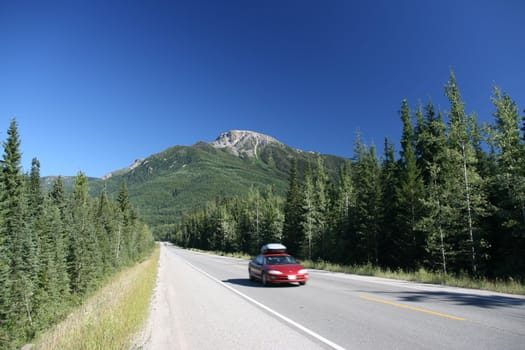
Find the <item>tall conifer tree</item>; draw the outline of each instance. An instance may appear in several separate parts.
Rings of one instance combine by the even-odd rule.
[[[345,262],[345,252],[348,246],[348,234],[350,227],[351,213],[354,212],[355,204],[355,191],[353,187],[350,163],[345,163],[339,171],[337,182],[334,184],[330,204],[330,214],[329,227],[332,235],[330,251],[330,257],[337,262]]]
[[[303,225],[302,221],[303,215],[303,200],[297,172],[297,160],[293,158],[290,170],[289,181],[289,187],[287,193],[284,210],[283,239],[283,244],[288,247],[288,250],[293,254],[297,254],[301,252],[302,244],[304,237]]]
[[[304,184],[302,187],[303,199],[303,214],[302,223],[305,240],[303,246],[304,253],[303,251],[301,255],[307,257],[308,259],[312,259],[312,252],[314,241],[314,237],[316,230],[316,216],[315,191],[312,170],[309,162],[305,171]]]
[[[356,193],[356,204],[355,209],[352,215],[352,227],[350,233],[352,249],[350,253],[352,263],[363,263],[378,264],[378,238],[380,230],[380,223],[382,219],[381,196],[381,188],[379,182],[379,178],[380,174],[378,160],[375,151],[375,147],[368,148],[361,142],[360,135],[356,142],[354,152],[356,159],[353,170],[353,182]]]
[[[378,240],[379,250],[379,262],[382,267],[387,267],[394,268],[399,266],[398,246],[395,243],[395,237],[398,232],[397,224],[393,218],[397,216],[396,202],[397,174],[398,176],[397,165],[395,159],[395,152],[394,145],[385,138],[384,145],[384,153],[381,165],[380,177],[382,210],[383,210],[380,236]]]
[[[38,269],[36,255],[35,243],[30,229],[26,223],[25,216],[28,212],[25,198],[23,177],[21,167],[20,139],[17,122],[13,119],[7,132],[8,137],[4,145],[4,153],[1,178],[3,191],[1,200],[4,223],[3,229],[6,247],[10,268],[10,274],[9,278],[10,292],[9,298],[11,302],[8,313],[15,333],[15,337],[32,333],[34,325],[33,321],[35,284]]]
[[[494,182],[497,192],[496,202],[499,225],[499,234],[494,237],[498,256],[503,258],[502,264],[506,267],[510,265],[521,269],[525,268],[525,259],[523,255],[525,251],[525,175],[524,171],[525,155],[524,151],[525,143],[520,137],[519,113],[516,103],[507,95],[502,93],[500,89],[495,88],[492,101],[496,109],[494,116],[496,120],[495,129],[493,133],[494,143],[498,150],[496,158],[497,166],[497,172]]]
[[[451,169],[456,175],[451,177],[449,181],[454,181],[456,198],[452,201],[457,207],[457,251],[460,252],[468,248],[471,271],[477,274],[478,257],[477,251],[481,232],[479,232],[479,220],[485,215],[486,205],[485,196],[483,192],[483,180],[477,170],[477,159],[472,140],[472,126],[475,122],[473,115],[467,116],[464,103],[459,90],[454,72],[451,72],[449,81],[445,88],[451,107],[449,114],[449,151]],[[457,257],[461,260],[461,254]],[[468,242],[466,247],[464,242]]]
[[[70,251],[71,282],[73,291],[82,294],[92,290],[101,274],[102,268],[100,253],[98,249],[98,243],[94,225],[94,219],[88,193],[88,180],[85,174],[80,171],[75,180],[75,187],[73,195],[72,210],[72,223],[69,225],[71,238]]]
[[[446,126],[440,111],[436,118],[432,108],[428,107],[424,121],[426,125],[423,132],[418,135],[419,145],[425,145],[421,149],[421,162],[426,183],[425,197],[422,201],[424,212],[419,228],[425,233],[427,258],[427,264],[433,269],[440,269],[447,274],[447,258],[451,249],[448,238],[450,231],[447,227],[451,227],[449,224],[451,219],[449,213],[453,211],[447,198],[451,195],[450,185],[452,182],[448,180],[451,168],[448,164],[447,151]]]
[[[321,155],[317,155],[314,176],[314,201],[316,210],[315,211],[315,231],[314,235],[315,249],[314,256],[326,259],[328,256],[327,251],[328,241],[327,226],[328,204],[328,185],[329,181]]]
[[[118,216],[114,215],[115,210],[111,208],[111,205],[107,196],[107,191],[104,187],[99,196],[95,219],[95,226],[96,234],[103,263],[103,269],[105,273],[110,271],[116,266],[116,262],[113,258],[112,249],[114,245],[114,239],[116,230],[116,222],[118,222]]]
[[[420,260],[422,256],[421,250],[423,246],[421,235],[418,229],[418,224],[422,214],[422,209],[420,201],[423,196],[423,183],[420,170],[417,164],[416,151],[416,137],[413,126],[408,101],[404,98],[400,112],[403,125],[403,131],[401,139],[401,154],[399,170],[399,179],[396,191],[397,221],[398,227],[399,257],[399,261],[402,267],[413,268]],[[418,121],[423,121],[423,115],[421,106],[418,107],[417,116]]]

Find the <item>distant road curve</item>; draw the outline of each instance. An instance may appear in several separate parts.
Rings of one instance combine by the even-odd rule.
[[[478,291],[319,271],[311,271],[310,279],[306,286],[286,286],[264,287],[248,280],[247,261],[187,251],[163,243],[159,267],[159,275],[150,317],[143,342],[143,349],[409,349],[524,349],[525,339],[525,297],[482,291]]]

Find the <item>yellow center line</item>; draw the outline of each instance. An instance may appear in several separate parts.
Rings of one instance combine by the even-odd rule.
[[[466,319],[459,317],[455,316],[441,313],[432,311],[430,310],[420,308],[401,304],[389,301],[378,299],[366,296],[360,296],[360,298],[367,300],[385,304],[411,310],[425,313],[433,315],[447,318],[455,320],[463,321]]]

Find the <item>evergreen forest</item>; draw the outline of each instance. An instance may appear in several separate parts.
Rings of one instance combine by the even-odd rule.
[[[56,178],[51,189],[45,190],[41,187],[40,164],[36,157],[32,160],[30,174],[23,174],[21,164],[20,139],[17,121],[13,119],[7,132],[0,172],[0,348],[19,348],[34,337],[36,333],[49,327],[65,317],[69,311],[117,271],[142,259],[152,250],[154,243],[152,232],[139,219],[128,197],[127,187],[123,183],[117,199],[110,199],[104,189],[95,200],[88,196],[88,178],[80,172],[75,180],[73,192],[67,192],[60,177]]]
[[[322,157],[307,164],[292,163],[286,196],[280,196],[271,185],[265,191],[254,187],[247,195],[218,199],[186,214],[167,238],[182,246],[210,250],[256,254],[263,243],[283,242],[291,253],[303,258],[343,264],[359,265],[370,264],[376,267],[412,271],[422,268],[446,274],[465,274],[492,279],[509,278],[521,280],[525,277],[525,117],[521,117],[516,102],[498,88],[494,88],[491,100],[493,104],[492,121],[483,125],[478,122],[476,114],[467,112],[454,73],[452,72],[444,90],[449,103],[449,111],[436,110],[432,102],[411,106],[407,100],[402,100],[399,113],[402,123],[399,153],[391,141],[385,139],[382,151],[364,144],[359,134],[354,145],[354,157],[341,167],[337,176],[328,176]]]

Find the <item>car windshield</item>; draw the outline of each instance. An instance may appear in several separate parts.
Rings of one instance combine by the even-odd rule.
[[[290,256],[267,256],[269,257],[265,257],[265,264],[270,265],[293,264],[298,263],[294,257]]]

